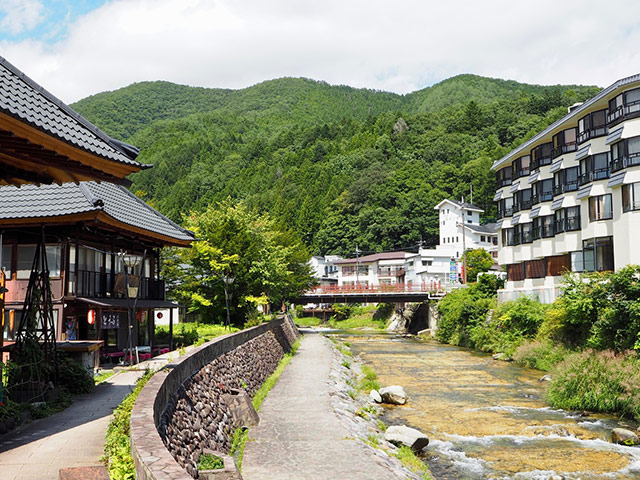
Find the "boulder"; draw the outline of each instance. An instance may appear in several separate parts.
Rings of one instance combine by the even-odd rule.
[[[541,382],[550,382],[552,379],[551,375],[547,374],[543,376],[538,380]]]
[[[406,394],[402,386],[390,386],[379,389],[379,393],[383,403],[393,404],[398,405],[404,405],[407,400]]]
[[[496,353],[492,355],[492,357],[494,360],[505,361],[509,362],[513,360],[513,359],[506,354],[504,353]]]
[[[380,394],[377,390],[373,389],[375,390],[371,390],[370,395],[369,395],[372,401],[376,403],[382,403],[382,398]]]
[[[613,443],[624,445],[640,445],[640,439],[636,433],[630,430],[625,429],[621,428],[615,428],[612,432],[612,439]]]
[[[420,451],[429,444],[429,438],[424,434],[418,430],[405,426],[389,426],[385,432],[384,439],[397,446],[405,445],[411,448],[415,453]]]

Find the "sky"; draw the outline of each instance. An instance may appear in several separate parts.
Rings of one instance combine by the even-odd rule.
[[[535,0],[393,0],[0,0],[0,54],[67,104],[101,91],[118,89],[135,82],[161,80],[196,86],[224,88],[244,88],[265,80],[283,77],[304,77],[357,87],[406,93],[423,88],[458,74],[468,73],[538,84],[586,84],[604,87],[625,76],[640,73],[640,0]]]

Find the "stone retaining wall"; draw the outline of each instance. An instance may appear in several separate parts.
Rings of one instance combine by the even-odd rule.
[[[136,478],[144,480],[186,480],[198,477],[196,466],[200,454],[205,448],[228,453],[234,428],[228,406],[222,400],[222,395],[231,393],[232,389],[244,389],[252,396],[264,381],[273,371],[299,334],[290,318],[284,317],[256,327],[215,339],[190,352],[154,375],[140,393],[132,411],[131,420],[131,447],[136,469]]]

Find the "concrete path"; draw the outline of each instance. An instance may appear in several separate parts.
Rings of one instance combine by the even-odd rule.
[[[65,410],[49,417],[34,421],[0,437],[0,480],[57,480],[59,468],[97,465],[103,453],[106,431],[114,410],[133,388],[137,380],[144,372],[147,362],[139,364],[137,370],[127,370],[116,374],[98,386],[92,393],[76,397],[73,404]],[[158,368],[170,358],[165,354],[166,358],[154,357],[152,366]]]
[[[303,337],[299,350],[285,370],[259,410],[260,425],[250,428],[242,465],[242,475],[245,480],[324,480],[328,479],[343,480],[380,480],[394,477],[390,471],[377,463],[376,458],[350,437],[349,432],[343,427],[332,408],[328,388],[332,350],[327,339],[318,334],[308,334]]]

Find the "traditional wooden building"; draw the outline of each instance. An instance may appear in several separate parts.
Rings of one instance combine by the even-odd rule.
[[[98,180],[127,184],[126,176],[149,166],[136,161],[139,149],[111,138],[24,74],[5,59],[0,56],[0,185],[19,185],[27,183],[44,184]]]
[[[53,301],[53,308],[57,340],[103,340],[105,351],[112,352],[122,351],[128,344],[129,319],[133,317],[131,333],[133,346],[153,347],[154,318],[152,309],[175,306],[165,298],[165,283],[160,277],[159,249],[168,246],[187,247],[194,240],[194,235],[162,215],[122,186],[106,182],[80,182],[37,186],[31,185],[0,187],[0,229],[2,233],[2,267],[7,275],[4,336],[5,342],[12,342],[20,319],[37,243],[44,233]],[[139,265],[126,271],[124,254],[136,254],[140,259]],[[127,287],[136,285],[138,289],[133,299]]]

